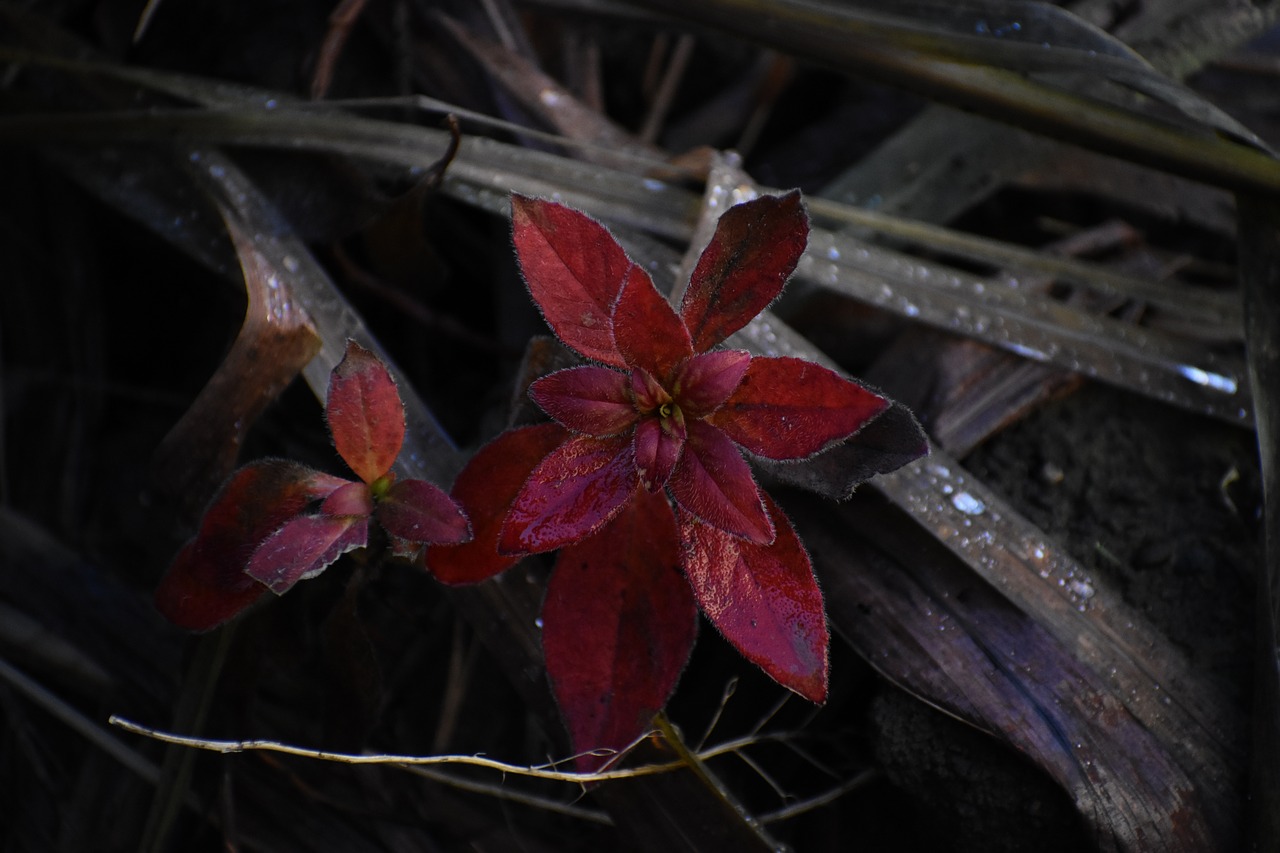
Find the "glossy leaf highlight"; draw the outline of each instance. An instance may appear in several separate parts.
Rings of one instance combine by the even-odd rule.
[[[511,507],[499,536],[498,551],[509,555],[550,551],[581,540],[597,531],[620,511],[637,490],[638,480],[630,435],[598,440],[588,436],[573,436],[554,450],[533,470]]]
[[[808,555],[790,523],[773,502],[765,497],[778,536],[772,545],[763,546],[736,539],[681,512],[679,526],[685,573],[704,614],[731,644],[779,684],[820,705],[827,697],[829,635],[822,598]]]

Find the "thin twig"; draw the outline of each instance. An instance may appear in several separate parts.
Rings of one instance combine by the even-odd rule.
[[[574,818],[604,825],[613,825],[613,821],[607,813],[578,806],[525,792],[517,791],[508,787],[495,785],[462,778],[436,769],[422,766],[402,766],[403,770],[426,779],[461,790],[493,797],[552,812]]]
[[[506,763],[476,755],[452,755],[420,756],[381,754],[353,754],[303,748],[269,740],[218,740],[179,735],[144,726],[114,715],[108,720],[111,724],[130,732],[168,743],[227,754],[254,751],[275,752],[302,757],[351,764],[435,765],[460,764],[484,767],[515,775],[583,784],[649,775],[679,769],[683,764],[676,762],[595,773],[577,773],[552,769],[555,765],[576,759],[579,755],[552,764],[537,766],[525,766]],[[615,754],[615,750],[593,750],[580,755],[610,756]]]
[[[789,805],[781,809],[757,816],[762,823],[771,823],[791,818],[825,805],[851,791],[864,786],[879,776],[881,771],[870,769],[864,771],[848,781],[821,794]]]

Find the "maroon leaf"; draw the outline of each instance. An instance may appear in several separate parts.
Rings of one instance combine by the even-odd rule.
[[[691,417],[704,417],[719,408],[732,394],[744,377],[752,360],[750,354],[744,351],[725,350],[704,353],[689,359],[681,365],[673,381],[672,390],[682,409]]]
[[[574,435],[549,454],[533,471],[512,504],[498,539],[498,552],[510,554],[538,553],[556,549],[589,536],[613,518],[636,492],[638,484],[631,435],[603,439]]]
[[[474,536],[470,542],[454,546],[434,545],[426,550],[426,567],[441,582],[454,585],[476,583],[499,573],[518,561],[518,556],[500,554],[497,547],[499,535],[511,504],[536,466],[569,435],[557,424],[545,423],[504,432],[484,446],[472,457],[455,482],[452,495],[461,504],[471,521]]]
[[[328,496],[320,507],[320,512],[325,515],[334,516],[361,516],[368,517],[373,512],[373,503],[368,486],[359,482],[347,482]]]
[[[371,483],[389,471],[399,452],[403,441],[405,426],[403,405],[395,384],[386,368],[376,356],[353,341],[348,341],[346,353],[331,375],[326,404],[326,416],[338,454],[365,483]]]
[[[433,484],[423,480],[411,479],[395,483],[377,502],[375,517],[385,530],[393,536],[410,542],[440,544],[458,544],[471,539],[471,528],[467,517],[459,505],[445,492]]]
[[[599,749],[622,750],[641,736],[670,697],[687,662],[696,636],[696,608],[688,585],[680,575],[676,526],[665,495],[641,493],[629,506],[594,537],[562,549],[548,586],[543,612],[543,639],[548,675],[577,752]],[[595,772],[615,760],[612,756],[580,755],[576,767],[583,772]]]
[[[896,401],[891,406],[846,441],[822,453],[801,461],[773,462],[763,459],[757,464],[774,480],[805,489],[835,500],[848,500],[858,485],[876,474],[887,473],[929,453],[929,443],[921,427],[909,410]]]
[[[618,298],[613,315],[614,338],[618,349],[630,367],[644,369],[663,383],[669,379],[674,368],[684,359],[694,354],[688,331],[674,310],[653,284],[647,273],[637,267],[628,277]]]
[[[369,518],[358,516],[303,515],[293,519],[267,538],[254,552],[244,570],[248,576],[266,585],[277,595],[282,594],[299,581],[317,576],[342,554],[367,545]]]
[[[635,460],[641,483],[651,493],[666,485],[680,456],[687,434],[683,418],[678,411],[672,416],[667,418],[648,417],[637,425],[634,441]]]
[[[197,536],[181,549],[155,592],[156,608],[174,624],[189,630],[206,631],[230,619],[260,597],[266,590],[243,572],[255,548],[284,523],[348,482],[287,461],[269,460],[247,465],[232,475],[215,498],[203,518]]]
[[[741,382],[725,404],[708,419],[733,440],[755,454],[770,459],[803,459],[847,438],[890,406],[888,400],[824,367],[802,359],[755,357]]]
[[[773,541],[775,533],[748,465],[737,448],[719,429],[702,421],[692,420],[687,423],[688,435],[683,452],[669,481],[670,493],[681,508],[706,523],[730,534],[763,544]]]
[[[548,201],[512,195],[513,242],[523,277],[533,299],[551,328],[563,343],[588,358],[618,367],[625,365],[613,341],[612,311],[619,292],[633,265],[616,241],[603,226],[578,211]]]
[[[767,495],[765,499],[778,533],[773,545],[756,545],[731,536],[680,512],[679,521],[685,573],[703,612],[730,643],[778,683],[815,703],[824,703],[827,697],[829,636],[822,598],[807,554],[790,523]]]
[[[530,389],[530,395],[547,414],[570,430],[599,437],[617,434],[630,428],[639,418],[627,375],[609,368],[594,366],[582,366],[554,372],[534,382]]]
[[[632,371],[630,378],[631,391],[638,411],[643,414],[649,414],[662,407],[673,402],[671,396],[651,374],[642,368],[638,368]]]
[[[704,352],[744,326],[774,300],[793,271],[806,246],[809,229],[807,216],[800,202],[800,192],[796,190],[781,196],[766,196],[732,207],[721,216],[712,239],[700,257],[682,301],[680,313],[692,337],[695,351]]]

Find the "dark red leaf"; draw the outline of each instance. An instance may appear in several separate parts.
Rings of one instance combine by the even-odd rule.
[[[723,350],[700,354],[684,362],[680,367],[673,381],[672,392],[684,412],[691,417],[704,417],[722,406],[741,382],[752,360],[750,354],[744,351]]]
[[[370,516],[373,510],[373,503],[368,486],[361,482],[348,482],[329,495],[322,504],[320,508],[321,514],[332,516]]]
[[[602,439],[586,436],[572,436],[548,455],[531,474],[512,504],[498,539],[499,553],[524,554],[550,551],[581,540],[595,532],[615,516],[636,492],[639,483],[630,434]]]
[[[797,190],[782,196],[765,196],[730,208],[720,217],[714,236],[700,257],[682,301],[680,314],[689,330],[696,351],[704,352],[744,326],[774,300],[793,271],[806,246],[809,231],[808,220]]]
[[[504,432],[480,449],[471,459],[456,480],[452,494],[470,518],[474,535],[472,541],[456,546],[434,545],[426,550],[426,567],[437,579],[448,584],[468,584],[482,581],[510,567],[520,557],[498,553],[497,545],[499,534],[511,504],[536,466],[569,435],[557,424],[545,423]]]
[[[410,542],[440,544],[459,544],[471,539],[471,528],[467,517],[455,500],[434,484],[423,480],[411,479],[395,483],[377,502],[375,517],[386,531],[396,537]]]
[[[326,404],[326,416],[338,454],[365,483],[370,483],[389,471],[401,448],[406,427],[402,401],[389,372],[376,356],[353,341],[348,341],[346,354],[331,375]]]
[[[155,606],[170,621],[187,630],[206,631],[230,619],[265,593],[265,588],[244,574],[244,569],[257,546],[284,523],[345,484],[346,480],[323,474],[295,463],[281,460],[256,462],[238,470],[224,485],[203,517],[197,536],[181,549],[155,592]]]
[[[647,273],[636,266],[628,277],[618,298],[613,315],[614,340],[628,366],[645,370],[664,383],[670,379],[673,371],[684,358],[694,355],[688,331],[675,311],[653,284]]]
[[[664,495],[642,493],[596,536],[562,550],[549,583],[543,610],[543,641],[548,675],[576,750],[624,749],[647,731],[655,714],[665,706],[687,662],[696,636],[696,609],[689,586],[678,570],[679,552],[674,516]],[[615,760],[610,756],[581,755],[576,762],[581,772],[595,772]]]
[[[283,594],[298,581],[315,577],[343,554],[367,544],[369,518],[358,516],[303,515],[289,521],[259,545],[244,570],[246,575],[266,585],[277,595]]]
[[[625,365],[613,341],[612,311],[619,292],[633,265],[616,241],[603,226],[581,213],[553,202],[514,195],[512,199],[513,242],[522,273],[531,295],[549,325],[562,342],[585,357],[618,367]]]
[[[631,391],[638,411],[642,414],[650,414],[662,406],[673,402],[672,397],[650,373],[641,367],[632,371],[630,378]]]
[[[682,512],[678,517],[685,573],[703,612],[731,644],[778,683],[815,703],[824,703],[827,695],[829,635],[822,598],[807,554],[790,523],[768,496],[764,497],[778,534],[772,545],[756,545],[731,536]]]
[[[669,418],[646,417],[637,425],[634,441],[635,460],[641,483],[650,492],[657,491],[666,485],[676,464],[680,457],[687,433],[683,417],[677,412]]]
[[[846,441],[822,453],[801,461],[771,462],[763,459],[759,464],[774,479],[835,500],[848,500],[858,485],[876,474],[887,473],[929,453],[929,442],[918,422],[908,409],[894,401],[891,406]]]
[[[530,395],[547,414],[570,430],[599,437],[618,434],[633,426],[639,416],[630,388],[630,383],[627,375],[611,368],[595,366],[582,366],[554,372],[534,382],[530,389]]]
[[[761,494],[740,451],[719,429],[703,421],[693,420],[686,423],[688,436],[680,459],[668,483],[672,496],[682,509],[710,525],[734,535],[764,544],[774,541],[774,531],[761,499]]]
[[[708,418],[734,441],[753,453],[769,459],[803,459],[846,439],[890,406],[888,400],[824,367],[802,359],[755,357],[740,384],[721,408]]]

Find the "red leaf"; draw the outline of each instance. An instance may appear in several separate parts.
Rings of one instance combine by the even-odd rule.
[[[554,372],[532,383],[529,394],[547,414],[570,430],[599,437],[618,434],[633,426],[639,417],[627,375],[610,368],[594,366],[582,366]]]
[[[673,402],[671,396],[651,374],[642,368],[637,368],[630,374],[630,386],[637,411],[643,414],[650,414],[662,406]]]
[[[373,503],[368,486],[360,482],[347,482],[328,496],[320,507],[321,514],[332,516],[359,516],[368,517],[373,512]]]
[[[403,405],[393,380],[386,368],[376,356],[353,341],[348,341],[346,354],[331,374],[326,404],[326,416],[338,454],[365,483],[371,483],[389,471],[401,448],[405,430],[405,421]]]
[[[806,246],[809,228],[807,216],[801,204],[799,190],[780,196],[765,196],[730,208],[719,219],[714,236],[700,257],[682,301],[680,313],[692,337],[695,351],[704,352],[744,326],[774,300],[793,271]]]
[[[550,580],[543,609],[543,641],[548,675],[575,749],[580,752],[597,749],[622,750],[643,735],[671,695],[688,660],[696,635],[696,609],[689,586],[678,570],[679,554],[674,517],[664,494],[641,494],[597,535],[562,550]],[[576,764],[581,772],[594,772],[615,761],[613,756],[581,755]]]
[[[248,576],[266,585],[277,595],[283,594],[298,581],[315,577],[343,554],[367,544],[369,518],[358,516],[303,515],[294,518],[262,542],[253,554],[244,570]]]
[[[680,457],[687,433],[682,415],[677,413],[671,417],[660,419],[656,417],[645,418],[637,425],[634,441],[635,460],[641,483],[649,492],[654,492],[666,485],[676,464]]]
[[[755,454],[770,459],[803,459],[846,439],[890,406],[888,400],[824,367],[802,359],[757,357],[752,359],[745,376],[727,402],[708,419],[733,440]]]
[[[704,522],[725,532],[763,544],[774,541],[774,530],[763,505],[760,492],[740,451],[719,429],[703,421],[693,420],[687,423],[688,436],[680,459],[668,483],[672,496],[681,508]]]
[[[732,394],[742,380],[751,362],[751,355],[744,351],[723,350],[700,354],[689,359],[681,365],[673,381],[672,389],[678,403],[689,417],[703,417],[719,408]]]
[[[348,482],[287,461],[269,460],[250,464],[238,470],[223,486],[203,518],[197,535],[180,550],[155,592],[155,606],[169,620],[184,629],[204,632],[232,618],[263,595],[266,590],[243,572],[255,548],[284,523]]]
[[[553,550],[586,538],[612,519],[635,494],[638,486],[631,435],[600,439],[588,436],[572,436],[548,455],[530,475],[511,507],[498,539],[498,552],[510,554],[538,553]]]
[[[773,545],[757,545],[732,537],[681,512],[679,519],[684,571],[703,612],[730,643],[778,683],[815,703],[824,703],[827,697],[829,636],[822,598],[807,554],[790,523],[767,495],[765,499],[778,533]]]
[[[479,450],[471,459],[456,480],[452,494],[470,517],[474,535],[470,542],[454,546],[434,545],[426,550],[426,567],[437,579],[446,584],[466,584],[479,582],[499,573],[518,561],[519,557],[498,553],[498,538],[512,501],[521,490],[533,469],[569,435],[558,424],[546,423],[504,432]]]
[[[410,542],[440,544],[458,544],[471,539],[471,529],[467,516],[453,498],[432,483],[422,480],[411,479],[395,483],[377,502],[375,517],[385,530],[393,536]]]
[[[613,315],[614,338],[618,349],[630,367],[644,369],[663,383],[669,380],[673,371],[682,360],[694,354],[688,331],[674,310],[653,284],[647,273],[636,267],[628,277],[618,298]]]
[[[613,341],[612,311],[619,292],[633,265],[623,250],[604,227],[578,211],[548,201],[512,195],[513,244],[526,285],[548,324],[562,342],[585,357],[618,367],[625,365]]]

